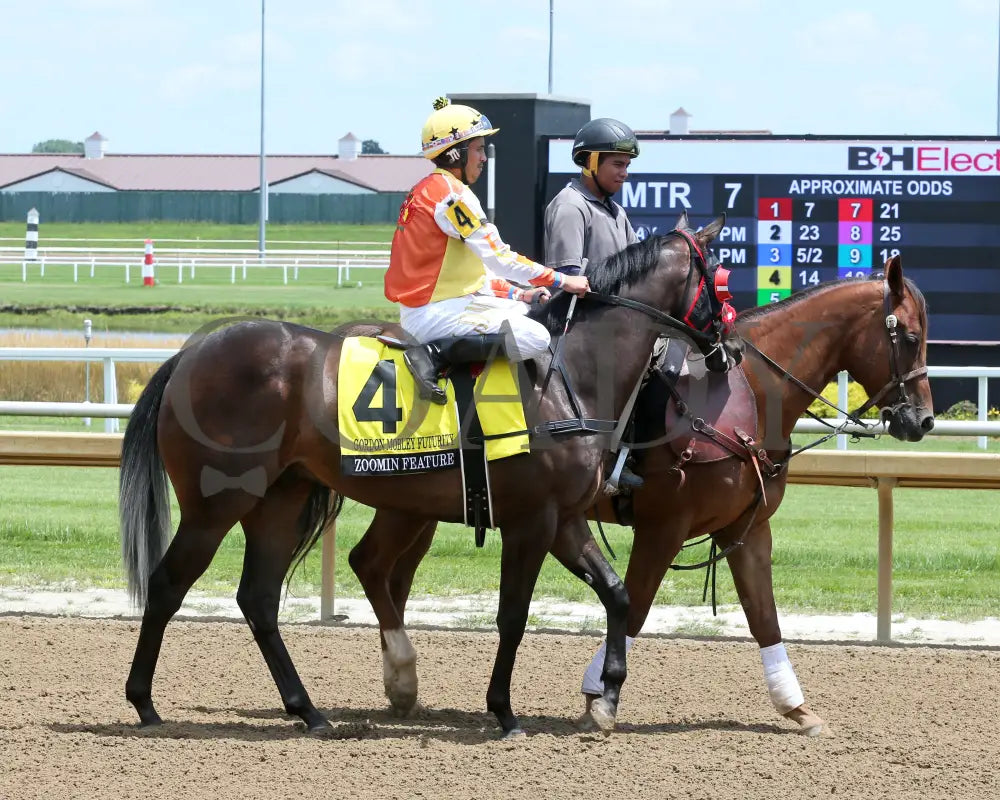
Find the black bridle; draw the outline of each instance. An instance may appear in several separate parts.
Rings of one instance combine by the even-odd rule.
[[[806,414],[833,429],[833,432],[810,444],[796,450],[790,454],[789,458],[814,447],[841,433],[851,423],[866,430],[853,435],[873,438],[880,435],[872,432],[876,426],[861,419],[862,415],[877,405],[895,388],[898,393],[898,401],[887,409],[883,409],[882,416],[887,412],[890,416],[911,405],[905,384],[909,381],[927,374],[927,366],[922,366],[901,374],[899,367],[900,361],[898,319],[892,312],[890,298],[891,294],[887,279],[883,278],[883,304],[885,327],[890,341],[889,354],[890,377],[886,384],[863,404],[853,411],[846,411],[822,396],[764,353],[749,340],[745,340],[746,345],[751,349],[769,366],[810,396],[821,401],[839,413],[845,414],[846,420],[838,426],[832,426],[817,415],[807,410]]]
[[[863,414],[869,409],[876,406],[895,387],[898,392],[898,402],[889,408],[890,413],[896,413],[901,409],[911,405],[905,384],[910,380],[927,374],[927,366],[918,367],[904,374],[900,374],[899,367],[900,358],[899,347],[898,318],[892,313],[890,303],[890,293],[887,279],[883,279],[883,306],[885,314],[885,323],[890,342],[889,356],[890,366],[890,378],[884,387],[853,413],[859,416]]]
[[[715,271],[719,266],[718,260],[713,257],[711,264],[690,232],[680,229],[674,229],[665,236],[678,236],[689,245],[689,268],[682,297],[685,301],[690,296],[694,275],[699,274],[698,292],[691,301],[683,318],[678,319],[654,307],[639,301],[617,295],[589,292],[581,299],[637,310],[660,324],[678,331],[695,343],[700,351],[706,356],[721,347],[726,328],[723,318],[724,304],[717,296],[714,286]],[[707,302],[700,302],[704,296]]]

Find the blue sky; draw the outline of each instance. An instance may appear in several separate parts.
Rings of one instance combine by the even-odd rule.
[[[669,0],[555,0],[554,95],[589,99],[593,116],[615,116],[640,129],[665,129],[671,112],[683,105],[694,129],[768,129],[778,134],[995,135],[997,131],[998,0],[715,0],[709,3]],[[259,147],[260,0],[0,0],[0,74],[6,76],[0,98],[0,152],[28,152],[35,142],[51,138],[83,139],[96,129],[107,137],[109,153],[256,153]],[[377,140],[392,153],[416,153],[420,128],[437,94],[486,92],[546,93],[548,76],[549,0],[503,0],[499,2],[394,0],[266,0],[266,136],[268,153],[336,153],[337,141],[346,131]]]

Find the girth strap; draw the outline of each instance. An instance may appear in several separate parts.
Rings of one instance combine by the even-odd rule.
[[[462,473],[464,500],[464,523],[475,529],[475,541],[477,548],[485,545],[485,529],[494,527],[492,515],[492,501],[489,483],[485,438],[474,401],[475,382],[468,368],[453,370],[451,376],[459,412],[460,438],[460,460]]]

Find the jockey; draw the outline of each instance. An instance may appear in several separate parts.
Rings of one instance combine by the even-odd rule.
[[[385,277],[385,297],[400,304],[400,326],[420,344],[407,349],[403,358],[415,378],[420,397],[443,405],[447,395],[437,382],[446,365],[486,360],[499,350],[515,362],[536,357],[547,349],[550,339],[544,326],[526,316],[530,303],[547,300],[549,287],[584,295],[590,288],[585,276],[565,276],[519,255],[503,242],[495,225],[487,221],[478,198],[468,186],[478,179],[486,162],[485,138],[498,132],[484,115],[466,105],[453,105],[439,97],[422,130],[422,152],[437,168],[414,186],[401,207],[391,248],[390,265]]]

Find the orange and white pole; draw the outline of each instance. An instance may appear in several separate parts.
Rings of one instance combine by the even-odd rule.
[[[153,244],[152,240],[148,239],[145,242],[144,259],[142,269],[143,286],[155,286]]]

